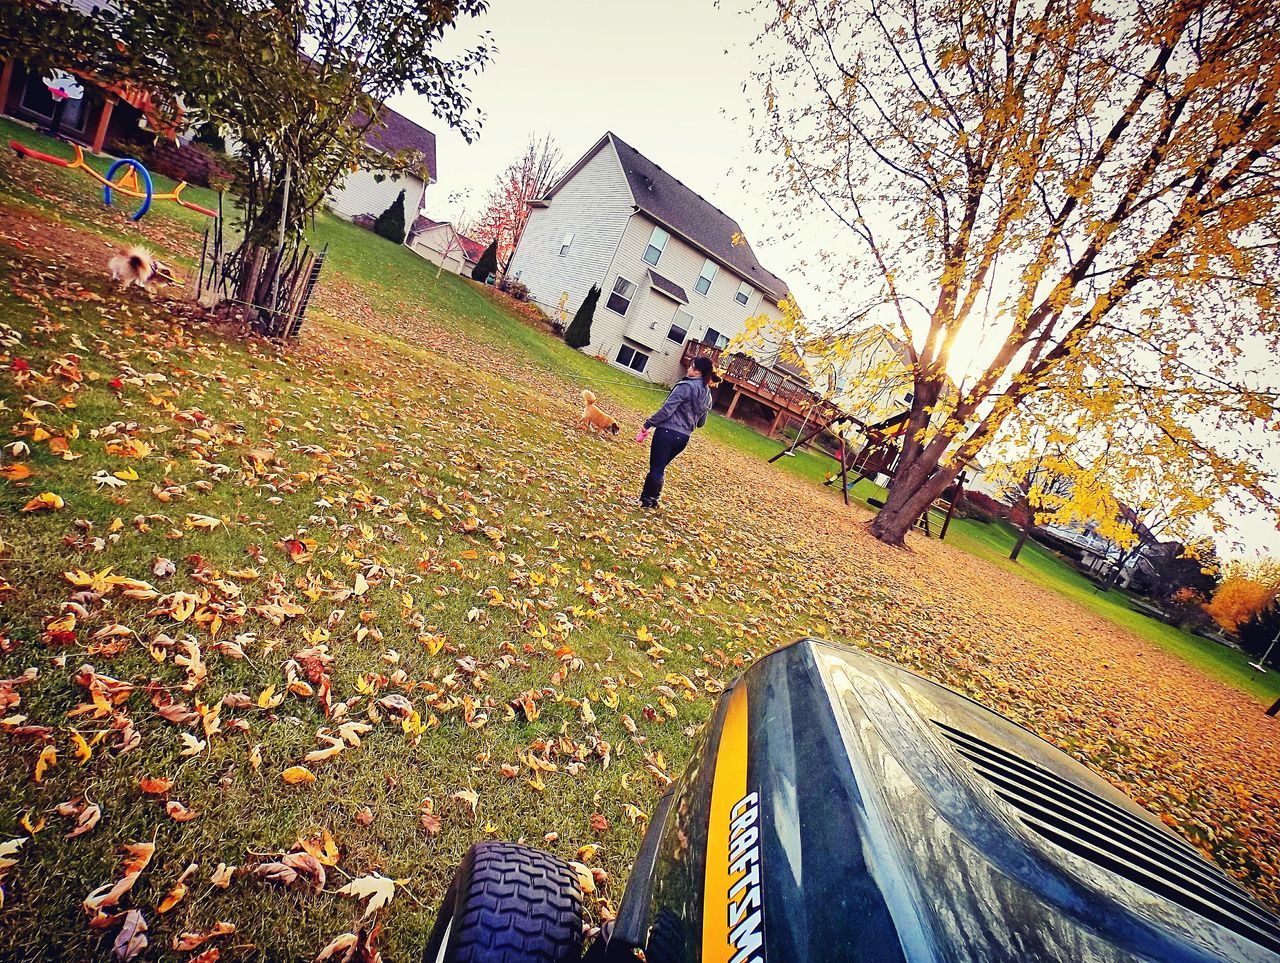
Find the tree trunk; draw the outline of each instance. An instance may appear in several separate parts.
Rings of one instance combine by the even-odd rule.
[[[1017,560],[1021,551],[1029,537],[1030,530],[1030,526],[1022,526],[1019,530],[1019,535],[1010,553],[1009,559],[1013,561]]]
[[[1132,551],[1124,551],[1121,555],[1116,564],[1102,586],[1104,592],[1108,591],[1116,585],[1122,573],[1125,564],[1133,553]]]
[[[1030,506],[1029,500],[1025,495],[1016,502],[1014,508],[1010,513],[1011,521],[1015,513],[1024,520],[1022,524],[1018,524],[1019,534],[1009,556],[1010,561],[1016,561],[1029,537],[1031,530],[1034,526],[1034,513]]]
[[[926,464],[928,460],[918,455],[913,461],[905,465],[900,462],[884,506],[868,526],[876,539],[900,548],[905,545],[905,537],[920,516],[953,481],[960,467],[944,467]]]

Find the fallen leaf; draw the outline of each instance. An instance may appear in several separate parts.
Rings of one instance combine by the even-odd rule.
[[[57,755],[55,747],[51,744],[45,746],[42,750],[37,760],[34,771],[34,782],[41,783],[47,770],[57,764]]]
[[[188,891],[186,880],[198,870],[198,864],[192,862],[173,884],[166,895],[157,908],[159,914],[167,913],[183,899]]]
[[[168,792],[174,786],[174,780],[167,778],[158,778],[142,777],[139,782],[139,786],[142,792],[151,795],[162,795]]]
[[[115,956],[123,963],[133,959],[147,947],[149,942],[145,934],[148,929],[147,923],[140,912],[136,909],[132,909],[127,912],[121,929],[114,942],[113,948]]]
[[[66,834],[66,838],[74,838],[89,832],[96,827],[101,817],[101,808],[86,797],[62,803],[56,807],[56,812],[64,818],[76,818],[76,826]]]
[[[64,506],[64,501],[61,496],[50,492],[44,492],[28,501],[20,511],[25,512],[33,512],[51,510],[61,510]]]
[[[154,843],[132,843],[123,845],[124,852],[131,858],[126,864],[122,878],[113,884],[109,883],[102,885],[89,894],[83,902],[86,911],[95,916],[103,910],[117,905],[119,901],[133,886],[154,855],[155,847]]]
[[[394,881],[375,872],[353,880],[337,890],[338,894],[368,900],[362,919],[366,918],[390,902],[394,895],[395,889]]]
[[[187,809],[181,802],[175,800],[171,800],[166,803],[165,808],[166,814],[176,822],[186,822],[195,819],[199,814],[195,811]]]
[[[357,941],[357,934],[349,932],[340,935],[319,951],[314,963],[322,963],[333,958],[339,953],[345,953],[342,958],[343,963],[350,960],[350,954],[346,952],[353,949]]]
[[[282,779],[289,784],[311,783],[315,782],[316,777],[311,771],[302,766],[294,766],[286,769],[281,773]]]

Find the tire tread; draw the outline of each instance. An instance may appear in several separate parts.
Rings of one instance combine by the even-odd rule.
[[[450,959],[459,963],[566,963],[580,959],[582,944],[582,896],[576,876],[569,864],[550,854],[514,843],[486,842],[475,845],[464,860],[460,872],[465,874],[458,893]]]

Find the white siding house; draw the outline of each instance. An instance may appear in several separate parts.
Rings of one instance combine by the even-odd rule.
[[[363,215],[379,216],[395,201],[401,190],[405,192],[404,200],[406,233],[415,222],[423,206],[426,188],[436,181],[436,149],[434,133],[383,105],[378,115],[378,121],[366,133],[366,143],[375,150],[387,155],[416,155],[418,162],[414,173],[389,174],[361,169],[347,176],[329,196],[330,207],[336,213],[348,219],[354,219]],[[363,123],[365,118],[361,115],[356,118],[356,123]]]
[[[405,243],[413,251],[433,264],[440,265],[455,274],[471,274],[483,252],[484,246],[464,235],[457,232],[453,225],[447,222],[438,222],[421,215],[413,224]]]
[[[361,169],[347,176],[329,196],[329,205],[334,212],[349,220],[364,214],[378,216],[395,201],[401,190],[405,192],[403,202],[406,227],[412,224],[423,204],[427,181],[418,176],[382,174]]]
[[[762,314],[781,319],[778,303],[787,296],[787,285],[760,265],[735,221],[609,132],[543,197],[531,202],[532,212],[506,273],[528,285],[533,300],[552,313],[567,292],[567,311],[572,316],[593,284],[602,288],[586,351],[656,382],[672,383],[684,375],[680,362],[683,345],[690,340],[722,344],[743,330],[748,319]]]

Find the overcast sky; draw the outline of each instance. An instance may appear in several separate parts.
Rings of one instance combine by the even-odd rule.
[[[446,220],[478,211],[495,176],[522,151],[531,134],[551,133],[569,165],[610,130],[739,221],[764,265],[793,283],[803,305],[804,283],[787,272],[788,256],[768,246],[765,219],[742,184],[742,169],[754,154],[748,131],[724,114],[724,107],[739,108],[747,102],[742,87],[751,66],[746,46],[754,34],[750,22],[705,0],[654,0],[642,5],[620,0],[492,0],[489,13],[459,30],[459,42],[488,29],[498,50],[490,67],[471,82],[474,101],[486,117],[479,140],[470,145],[438,121],[416,95],[391,99],[391,106],[433,130],[437,135],[438,183],[427,191],[428,214]],[[461,192],[468,195],[464,201],[450,201]]]
[[[772,224],[765,196],[769,183],[758,174],[748,181],[747,166],[759,162],[744,114],[756,92],[748,77],[755,61],[749,46],[758,26],[739,12],[745,0],[654,0],[642,5],[620,0],[492,0],[488,14],[462,25],[453,43],[466,46],[488,30],[497,49],[491,65],[470,82],[474,101],[485,117],[480,137],[471,145],[437,120],[421,97],[403,96],[389,101],[394,108],[436,132],[439,182],[426,191],[426,212],[434,218],[455,221],[478,212],[496,175],[521,152],[532,135],[551,134],[569,165],[609,129],[738,221],[763,265],[786,280],[808,316],[817,317],[840,307],[817,279],[803,275],[795,266],[801,253],[791,244],[771,243]],[[1256,551],[1280,556],[1280,534],[1265,516],[1240,519],[1235,535]],[[852,239],[818,209],[804,231],[810,246],[842,245],[855,257]]]

